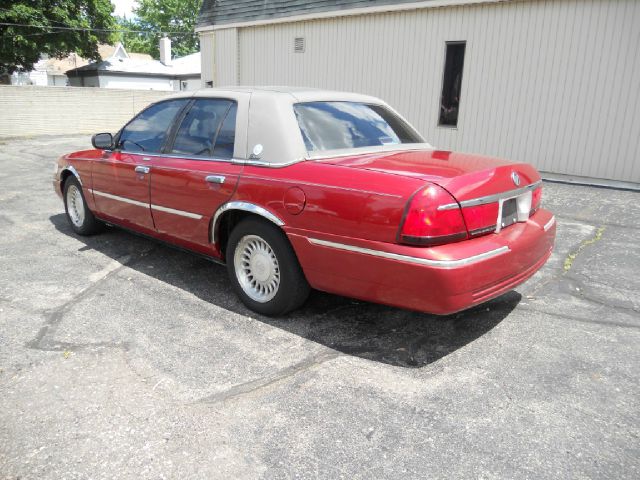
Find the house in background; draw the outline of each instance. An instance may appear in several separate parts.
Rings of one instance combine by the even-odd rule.
[[[171,59],[171,41],[167,38],[161,38],[160,43],[160,61],[149,58],[138,58],[127,53],[124,47],[120,43],[111,56],[100,62],[92,63],[66,71],[70,86],[150,90],[171,91],[194,90],[200,88],[200,52],[176,59]]]
[[[328,0],[285,2],[277,0],[204,0],[197,27],[200,37],[203,85],[291,85],[360,92],[383,98],[409,119],[429,142],[441,148],[480,153],[529,162],[544,172],[569,176],[587,182],[604,179],[640,183],[640,71],[638,60],[638,39],[640,35],[640,0],[546,0]]]
[[[28,72],[14,72],[10,77],[10,84],[15,85],[58,86],[68,86],[69,82],[66,72],[73,69],[87,65],[89,61],[74,53],[62,58],[50,58],[45,56],[38,62],[34,66],[33,70]],[[114,46],[104,44],[98,46],[98,51],[102,61],[112,56],[119,57],[126,56],[141,61],[151,61],[152,57],[148,54],[134,53],[126,53],[120,43]]]

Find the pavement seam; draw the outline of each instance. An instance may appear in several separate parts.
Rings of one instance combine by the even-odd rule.
[[[236,385],[224,391],[213,394],[194,401],[195,404],[202,403],[211,404],[222,403],[228,400],[250,395],[296,375],[301,372],[309,370],[324,363],[344,355],[337,352],[324,352],[307,358],[295,364],[280,370],[270,375],[254,380]]]
[[[153,248],[146,251],[142,252],[137,256],[125,255],[116,259],[120,264],[117,268],[113,268],[112,261],[102,270],[91,275],[94,279],[91,284],[87,286],[76,294],[66,302],[55,308],[44,312],[45,323],[39,330],[35,337],[24,345],[28,348],[45,351],[77,351],[92,348],[124,348],[126,351],[130,346],[125,342],[101,342],[82,344],[55,341],[50,338],[55,332],[62,321],[66,313],[70,310],[81,300],[87,297],[102,285],[102,283],[116,274],[123,269],[134,264],[140,260],[153,250]],[[97,276],[103,271],[103,275]]]

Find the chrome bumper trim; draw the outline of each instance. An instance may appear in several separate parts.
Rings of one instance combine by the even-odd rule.
[[[499,200],[513,198],[529,191],[535,190],[543,182],[540,180],[524,187],[491,195],[462,201],[458,203],[452,203],[439,206],[437,210],[449,210],[461,207],[462,208],[481,205],[491,203],[498,202]]]
[[[555,216],[551,216],[553,217],[543,226],[544,231],[548,231],[553,225],[555,222],[556,221]]]
[[[359,253],[388,259],[397,260],[422,265],[444,268],[454,268],[471,264],[478,262],[506,253],[510,251],[509,247],[505,246],[466,258],[453,260],[436,260],[410,256],[365,248],[313,238],[308,238],[308,241],[313,244],[341,250]]]

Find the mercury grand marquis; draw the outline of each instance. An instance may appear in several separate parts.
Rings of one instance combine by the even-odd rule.
[[[79,235],[97,234],[104,224],[119,226],[207,256],[226,265],[233,288],[249,308],[264,315],[281,315],[303,305],[311,288],[374,302],[436,314],[447,314],[463,310],[503,294],[532,276],[549,258],[555,241],[555,218],[541,206],[542,185],[538,171],[528,164],[435,149],[399,114],[378,98],[357,94],[305,89],[265,87],[253,88],[208,89],[173,96],[148,106],[114,135],[103,133],[92,136],[93,149],[66,154],[58,160],[53,188],[62,197],[70,226]]]

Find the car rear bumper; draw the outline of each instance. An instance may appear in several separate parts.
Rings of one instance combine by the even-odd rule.
[[[555,219],[551,213],[541,209],[527,221],[513,225],[499,233],[457,243],[428,248],[411,247],[342,237],[317,236],[308,232],[286,230],[310,284],[319,290],[434,314],[448,314],[463,310],[505,293],[526,280],[542,267],[552,252],[556,230]]]

